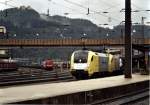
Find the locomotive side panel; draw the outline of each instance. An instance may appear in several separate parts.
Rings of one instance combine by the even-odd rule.
[[[100,70],[98,71],[103,72],[109,71],[108,70],[108,57],[99,56],[99,62]]]
[[[95,73],[98,73],[100,69],[99,62],[99,57],[94,55],[93,54],[90,58],[89,63],[88,61],[89,65],[88,72],[89,72],[89,76],[90,76]]]

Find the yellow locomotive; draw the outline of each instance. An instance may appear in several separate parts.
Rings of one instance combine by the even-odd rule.
[[[101,53],[85,50],[77,50],[79,51],[74,51],[71,56],[71,63],[70,68],[71,74],[77,78],[77,79],[88,78],[94,76],[100,75],[105,73],[105,72],[109,73],[113,73],[112,72],[120,70],[121,65],[122,67],[122,62],[119,56],[117,56],[107,53]]]

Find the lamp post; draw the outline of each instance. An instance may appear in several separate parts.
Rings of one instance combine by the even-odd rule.
[[[144,20],[147,18],[145,17],[141,17],[141,21],[142,29],[141,33],[143,41],[142,41],[144,44],[144,33],[145,35],[144,28]]]
[[[85,33],[84,32],[82,37],[81,35],[81,39],[83,46],[83,50],[87,50],[86,49],[85,45],[86,39],[87,34]]]
[[[14,39],[17,37],[17,34],[15,34],[13,35]]]
[[[104,44],[103,45],[103,51],[104,53],[106,49],[106,45],[107,43],[108,45],[107,41],[108,43],[108,39],[109,33],[105,33],[107,34],[103,37],[106,42],[106,44]],[[108,26],[110,24],[105,23],[103,24],[98,24],[101,26]],[[106,13],[107,13],[107,12],[106,11]]]
[[[39,33],[36,33],[35,35],[38,40],[39,37]]]

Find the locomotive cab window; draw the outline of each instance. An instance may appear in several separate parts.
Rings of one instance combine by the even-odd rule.
[[[0,33],[4,33],[4,29],[2,28],[0,28]]]
[[[6,34],[6,28],[4,26],[0,26],[0,34]]]
[[[93,57],[92,55],[91,61],[93,61]]]
[[[74,56],[74,63],[87,63],[88,53],[87,51],[79,51],[75,53]]]

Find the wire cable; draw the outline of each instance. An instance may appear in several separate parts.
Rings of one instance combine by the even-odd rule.
[[[68,0],[63,0],[69,3],[77,6],[85,9],[89,9],[88,8],[82,5]],[[109,16],[102,14],[102,11],[99,12],[92,9],[90,9],[90,11],[100,15],[104,17],[107,17],[108,19]],[[119,20],[115,18],[111,17],[112,19],[118,22],[119,21],[120,23],[120,20]]]
[[[7,5],[14,8],[18,8],[18,7],[7,3]],[[0,2],[0,4],[6,5],[6,3],[4,2]]]
[[[62,6],[68,9],[76,12],[81,14],[85,14],[84,13],[76,9],[71,8],[67,6],[61,4],[53,1],[49,1],[51,2],[55,5],[57,5]]]
[[[141,10],[145,10],[144,9],[136,5],[134,3],[131,4],[135,7]],[[144,14],[150,14],[148,11],[147,12],[145,11],[145,12],[143,12]],[[146,12],[146,13],[145,12]]]

